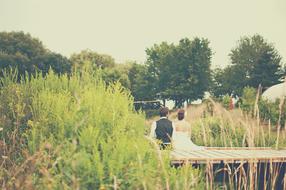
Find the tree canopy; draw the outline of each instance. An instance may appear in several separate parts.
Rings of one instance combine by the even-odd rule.
[[[147,65],[143,64],[141,64],[133,63],[129,71],[128,75],[130,82],[130,88],[131,92],[135,99],[136,100],[151,100],[153,99],[155,95],[152,87],[153,85],[152,79],[150,74],[148,73],[148,69]]]
[[[114,58],[109,55],[104,54],[100,54],[96,52],[89,50],[83,50],[79,53],[76,53],[72,54],[70,58],[73,68],[77,69],[81,69],[86,66],[90,65],[92,67],[97,69],[100,68],[102,69],[110,67],[109,68],[116,66],[115,65],[115,63]]]
[[[218,95],[222,95],[226,93],[230,94],[241,95],[244,87],[248,86],[251,87],[257,88],[260,84],[264,87],[269,87],[280,82],[284,72],[282,65],[281,57],[278,52],[275,48],[273,44],[268,43],[261,35],[255,35],[251,37],[244,37],[239,40],[237,46],[233,49],[229,55],[231,60],[231,65],[227,67],[223,70],[216,70],[214,75],[214,79],[215,85],[213,89],[214,94]]]
[[[241,96],[243,90],[246,86],[257,88],[260,84],[265,88],[280,82],[285,72],[281,57],[273,44],[267,42],[262,36],[258,35],[242,37],[231,51],[229,55],[231,62],[225,69],[219,68],[211,70],[210,66],[211,64],[212,52],[207,39],[197,37],[192,39],[184,38],[180,40],[177,44],[164,42],[154,45],[146,50],[147,59],[145,64],[137,64],[136,62],[121,64],[116,63],[112,56],[105,54],[101,54],[87,49],[80,52],[72,54],[69,59],[62,55],[53,52],[49,50],[43,45],[41,41],[23,32],[0,32],[0,69],[9,68],[17,68],[19,75],[30,74],[40,71],[45,75],[51,67],[57,74],[64,73],[70,73],[72,69],[81,70],[86,68],[100,70],[102,79],[107,83],[120,82],[125,88],[129,89],[136,100],[150,100],[154,99],[169,100],[175,101],[175,106],[180,107],[184,101],[191,101],[203,98],[205,92],[211,90],[212,94],[217,97],[227,94],[237,95]]]
[[[54,53],[45,48],[41,41],[35,38],[31,37],[31,34],[26,34],[22,32],[0,32],[0,69],[9,68],[9,67],[18,69],[19,75],[23,75],[27,72],[28,74],[32,74],[37,71],[41,71],[45,75],[50,67],[57,73],[65,73],[70,71],[70,64],[69,60],[60,54]]]
[[[158,45],[156,44],[152,47],[146,50],[148,58],[147,60],[148,72],[151,76],[152,83],[154,92],[158,98],[174,100],[179,108],[183,102],[195,100],[204,96],[205,91],[207,91],[211,82],[211,78],[210,76],[211,72],[210,67],[212,52],[209,46],[209,41],[206,39],[195,38],[192,40],[187,38],[180,40],[179,45],[169,44],[165,42]]]

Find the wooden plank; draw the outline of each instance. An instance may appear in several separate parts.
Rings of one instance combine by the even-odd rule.
[[[214,150],[212,151],[219,152],[223,152],[224,155],[228,155],[228,157],[235,158],[241,158],[242,155],[241,154],[237,154],[237,152],[230,151],[224,150],[225,151],[218,150]],[[246,155],[243,155],[244,158]]]
[[[199,150],[201,151],[196,151],[196,154],[200,154],[201,156],[202,157],[212,159],[210,158],[222,157],[216,154],[212,154],[214,153],[212,151],[204,150]]]
[[[177,160],[174,156],[174,161],[179,162],[180,162],[180,160],[185,162],[187,160],[191,163],[201,163],[214,162],[212,163],[226,162],[230,163],[233,162],[237,163],[248,162],[286,162],[286,150],[277,150],[261,148],[250,149],[244,148],[238,149],[237,147],[234,149],[221,149],[221,146],[220,149],[215,148],[213,149],[200,150],[188,152],[184,151],[180,151],[180,153],[175,153],[180,155]]]
[[[270,147],[204,147],[208,150],[272,150],[272,148]]]
[[[195,151],[188,152],[180,150],[176,150],[176,154],[177,153],[190,157],[191,157],[205,158],[205,156],[199,153],[193,152]]]
[[[232,157],[228,155],[223,152],[219,152],[215,151],[205,150],[205,154],[209,153],[211,159],[222,158],[223,157],[227,157],[231,158]]]
[[[233,151],[229,153],[233,154],[234,154],[234,155],[236,159],[241,158],[247,158],[245,159],[250,158],[251,158],[251,156],[247,154],[242,153],[244,152],[238,151],[233,152],[235,151]]]

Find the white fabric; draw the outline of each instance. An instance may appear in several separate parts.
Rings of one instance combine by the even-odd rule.
[[[194,144],[191,140],[188,132],[175,131],[175,133],[173,133],[173,146],[174,150],[187,151],[185,152],[196,150],[203,150],[204,148],[204,147]]]
[[[184,120],[176,120],[174,123],[174,124],[176,127],[177,131],[183,131],[181,130],[186,131],[190,133],[191,133],[191,127],[189,123],[183,119]]]
[[[285,83],[282,83],[275,85],[267,89],[262,95],[263,98],[273,102],[275,102],[276,99],[279,99],[283,97],[284,96],[286,96],[286,85]]]
[[[202,150],[205,148],[197,145],[192,142],[190,136],[190,124],[184,120],[180,120],[182,121],[176,121],[175,124],[177,127],[174,128],[172,140],[173,140],[173,146],[174,150],[187,151],[185,152],[196,150]],[[180,131],[177,130],[180,129]]]
[[[151,126],[150,134],[149,137],[156,139],[156,132],[155,134],[156,126],[156,121],[154,121]]]

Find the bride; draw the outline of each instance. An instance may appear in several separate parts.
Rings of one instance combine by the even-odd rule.
[[[203,150],[204,148],[203,146],[199,146],[194,144],[191,140],[191,129],[190,124],[186,121],[184,119],[185,113],[186,112],[182,109],[178,111],[177,119],[174,123],[174,130],[172,138],[172,142],[174,150],[189,151],[199,150]]]

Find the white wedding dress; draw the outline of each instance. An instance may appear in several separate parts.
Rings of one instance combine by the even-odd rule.
[[[174,150],[190,152],[189,151],[199,150],[203,150],[206,149],[202,146],[199,146],[195,144],[192,142],[190,137],[189,132],[188,130],[178,131],[177,132],[176,127],[180,127],[188,125],[190,125],[186,123],[188,122],[182,121],[177,121],[176,123],[175,121],[175,126],[176,126],[172,136],[172,140],[173,148]]]

